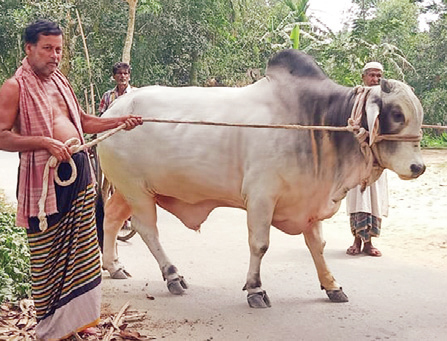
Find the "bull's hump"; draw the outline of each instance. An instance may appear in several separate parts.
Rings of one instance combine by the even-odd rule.
[[[311,57],[299,51],[290,49],[281,51],[271,58],[266,71],[266,75],[272,77],[278,74],[286,72],[288,74],[294,77],[311,78],[323,80],[328,78]]]

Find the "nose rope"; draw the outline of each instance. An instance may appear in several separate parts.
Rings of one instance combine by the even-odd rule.
[[[357,86],[353,90],[355,94],[355,100],[353,108],[351,114],[351,116],[348,120],[348,125],[352,128],[352,132],[358,141],[359,142],[361,151],[364,156],[366,163],[366,172],[365,176],[361,180],[361,191],[364,191],[368,185],[370,177],[372,173],[375,159],[371,147],[368,142],[368,137],[372,138],[369,133],[365,128],[361,127],[362,118],[365,112],[365,108],[367,99],[371,90],[370,87]]]
[[[348,120],[348,126],[350,126],[354,135],[357,139],[359,143],[367,164],[365,177],[361,181],[361,191],[365,190],[369,183],[369,179],[373,171],[374,167],[384,168],[380,163],[380,159],[374,154],[374,148],[379,142],[384,141],[413,142],[420,142],[422,138],[422,128],[418,135],[407,134],[403,135],[399,134],[379,134],[378,132],[374,132],[375,136],[371,136],[369,132],[361,126],[361,122],[362,118],[365,113],[365,105],[371,89],[370,87],[357,86],[353,90],[356,96],[353,109],[352,110],[351,116]],[[374,141],[372,145],[367,142],[368,137]]]

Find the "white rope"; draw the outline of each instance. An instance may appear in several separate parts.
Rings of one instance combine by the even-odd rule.
[[[355,134],[361,133],[362,134],[368,134],[367,130],[361,127],[361,115],[359,120],[353,121],[351,116],[347,126],[306,126],[294,124],[283,125],[273,124],[275,125],[267,124],[252,124],[238,123],[216,122],[192,120],[175,120],[169,119],[147,118],[142,118],[143,122],[162,123],[187,124],[192,125],[200,125],[217,126],[232,127],[255,128],[289,129],[294,130],[311,130],[309,131],[318,130],[324,131],[347,132],[352,132]],[[392,141],[420,141],[423,135],[409,135],[390,134],[386,135],[376,135],[376,142],[385,140]],[[365,99],[362,99],[362,104]]]
[[[156,118],[143,118],[143,122],[164,123],[174,123],[181,124],[200,125],[220,126],[233,127],[256,128],[290,129],[295,130],[315,130],[338,131],[348,131],[353,132],[351,125],[335,127],[333,126],[305,126],[293,124],[285,125],[256,124],[234,123],[218,122],[187,120],[158,119]]]
[[[39,214],[38,212],[39,227],[42,232],[48,228],[45,209],[45,205],[48,192],[48,181],[50,168],[55,168],[54,175],[54,179],[57,184],[64,187],[71,185],[75,180],[77,176],[77,169],[73,159],[71,158],[67,161],[71,167],[71,175],[69,179],[62,181],[58,175],[58,170],[60,163],[55,156],[51,155],[44,168],[43,180],[43,184],[41,196],[38,202]],[[81,145],[79,138],[72,138],[66,141],[65,145],[69,146],[70,152],[71,155],[80,151],[82,151],[95,145],[128,126],[124,123],[118,127],[111,130],[100,137],[88,143]]]

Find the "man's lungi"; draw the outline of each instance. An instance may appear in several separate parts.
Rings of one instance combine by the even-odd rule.
[[[363,212],[358,212],[350,215],[350,221],[351,231],[354,237],[360,237],[363,242],[370,242],[372,237],[379,237],[381,230],[381,223],[382,219],[375,216],[371,214]]]
[[[40,231],[37,216],[29,219],[28,237],[31,255],[32,294],[34,299],[38,324],[36,328],[36,337],[45,340],[57,340],[94,325],[98,324],[100,316],[101,278],[100,260],[95,223],[95,192],[88,157],[85,152],[80,152],[72,156],[77,168],[77,177],[74,183],[66,187],[62,187],[56,184],[56,192],[58,213],[48,216],[48,229],[44,232]],[[71,174],[71,168],[68,163],[62,163],[59,167],[58,173],[61,180],[67,180]]]
[[[370,242],[372,237],[380,237],[382,217],[388,216],[388,190],[387,177],[385,171],[384,171],[377,181],[374,182],[362,192],[360,185],[352,189],[347,193],[346,200],[346,204],[347,212],[350,216],[350,221],[351,231],[355,237],[359,237],[365,242]]]

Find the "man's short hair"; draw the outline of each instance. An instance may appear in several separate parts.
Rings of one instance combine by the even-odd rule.
[[[130,74],[131,69],[130,65],[124,62],[118,62],[114,64],[113,69],[113,75],[115,75],[118,71],[122,69],[127,70]]]
[[[370,62],[364,65],[362,72],[364,74],[366,74],[367,70],[372,69],[377,69],[383,72],[384,70],[382,64],[378,62]]]
[[[40,35],[48,36],[49,35],[53,35],[58,36],[63,34],[62,30],[57,23],[48,20],[40,19],[28,25],[25,30],[24,35],[24,39],[25,43],[33,44],[37,44]]]

